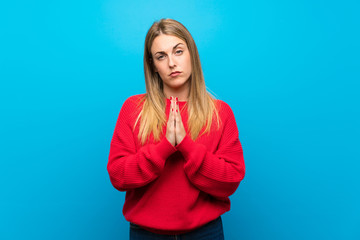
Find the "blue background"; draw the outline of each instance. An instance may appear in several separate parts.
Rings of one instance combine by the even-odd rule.
[[[246,175],[235,194],[231,196],[232,210],[223,215],[225,239],[360,239],[359,147],[360,7],[359,1],[322,1],[318,0],[288,1],[155,1],[17,1],[1,2],[0,11],[0,105],[0,159],[0,239],[128,239],[128,224],[121,213],[125,195],[112,187],[106,168],[110,144],[117,117],[123,102],[128,96],[145,92],[143,72],[143,46],[146,32],[154,21],[163,18],[173,18],[183,23],[193,35],[198,47],[207,86],[218,98],[227,102],[233,109],[237,122],[246,164]]]

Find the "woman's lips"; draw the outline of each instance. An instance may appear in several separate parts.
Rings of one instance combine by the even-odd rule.
[[[181,72],[176,71],[176,72],[171,73],[170,75],[171,77],[175,77],[179,75]]]

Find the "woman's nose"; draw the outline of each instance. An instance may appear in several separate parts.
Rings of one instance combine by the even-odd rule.
[[[174,67],[175,65],[174,57],[170,55],[168,59],[169,59],[169,67]]]

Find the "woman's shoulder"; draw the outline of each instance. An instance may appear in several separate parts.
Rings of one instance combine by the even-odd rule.
[[[143,94],[138,94],[130,96],[124,101],[126,102],[136,102],[144,100],[146,96],[146,93],[141,93]]]
[[[226,102],[222,100],[216,99],[218,112],[220,118],[223,124],[229,126],[236,126],[236,121],[235,116],[233,110],[230,106],[232,104],[229,104]]]
[[[216,105],[216,107],[220,115],[221,114],[223,116],[232,115],[233,113],[232,109],[228,103],[223,100],[218,99],[214,99],[214,101]]]
[[[139,94],[133,95],[129,97],[124,101],[123,106],[124,107],[138,107],[145,99],[146,94],[144,92],[143,94]]]
[[[141,103],[142,105],[145,94],[136,94],[138,95],[133,95],[129,97],[124,101],[120,110],[119,116],[121,116],[125,118],[129,118],[132,119],[137,117],[137,116],[140,112],[142,108]]]

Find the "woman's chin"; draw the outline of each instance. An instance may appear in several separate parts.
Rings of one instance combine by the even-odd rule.
[[[180,79],[178,80],[173,81],[168,85],[170,88],[177,89],[182,88],[186,86],[187,85],[187,81],[185,81]]]

